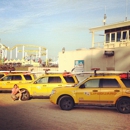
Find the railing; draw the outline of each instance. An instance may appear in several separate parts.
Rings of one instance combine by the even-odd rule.
[[[98,43],[94,43],[94,47],[98,48],[97,47],[103,48],[104,47],[104,43],[102,42],[96,42]]]
[[[94,47],[97,48],[97,47],[104,48],[110,48],[121,47],[130,46],[130,40],[124,39],[122,40],[121,38],[120,42],[113,42],[107,43],[103,42],[105,43],[101,42],[94,43]]]

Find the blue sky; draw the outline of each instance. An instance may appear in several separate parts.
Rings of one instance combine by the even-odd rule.
[[[18,44],[30,44],[35,45],[42,46],[48,49],[49,58],[53,59],[57,57],[59,52],[65,47],[66,51],[69,51],[81,48],[91,48],[91,33],[89,33],[89,28],[103,25],[103,21],[104,13],[106,13],[107,17],[106,25],[117,22],[121,22],[125,20],[126,14],[129,21],[130,19],[130,0],[0,0],[0,35],[1,43],[11,48],[12,47]],[[126,5],[127,2],[127,7]]]

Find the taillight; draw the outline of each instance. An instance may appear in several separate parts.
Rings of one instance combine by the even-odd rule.
[[[73,75],[69,72],[65,72],[64,71],[63,76],[71,76]]]
[[[130,78],[130,74],[128,73],[123,73],[125,74],[120,74],[120,78],[125,79],[126,79]]]
[[[120,74],[120,78],[123,79],[127,79],[128,77],[128,75],[126,74]]]
[[[32,73],[28,72],[24,72],[26,73],[23,73],[23,75],[30,75]]]
[[[5,75],[8,75],[10,73],[6,72],[5,71]]]

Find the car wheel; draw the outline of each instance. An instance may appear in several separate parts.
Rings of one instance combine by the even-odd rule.
[[[21,99],[22,101],[29,100],[30,99],[30,95],[29,92],[27,90],[24,90],[24,92],[22,93],[22,96]],[[23,90],[22,90],[23,91]]]
[[[126,98],[120,98],[122,99],[118,99],[120,100],[118,101],[116,106],[118,111],[125,114],[130,113],[130,99]]]
[[[74,107],[74,103],[73,99],[69,96],[64,96],[60,98],[59,103],[58,103],[61,109],[64,110],[70,110]]]

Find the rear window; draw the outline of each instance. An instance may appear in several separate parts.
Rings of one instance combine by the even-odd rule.
[[[29,75],[24,75],[25,79],[28,80],[32,80],[32,77]]]
[[[75,81],[73,77],[69,77],[65,76],[67,77],[64,76],[65,81],[68,83],[75,83]]]
[[[22,79],[21,75],[14,75],[13,77],[12,75],[12,80],[22,80]]]
[[[60,77],[49,77],[48,82],[49,83],[62,83],[62,81]]]
[[[101,79],[101,84],[102,88],[116,88],[120,87],[120,86],[116,79]]]
[[[130,88],[130,79],[121,79],[123,83],[124,83],[127,88]]]

